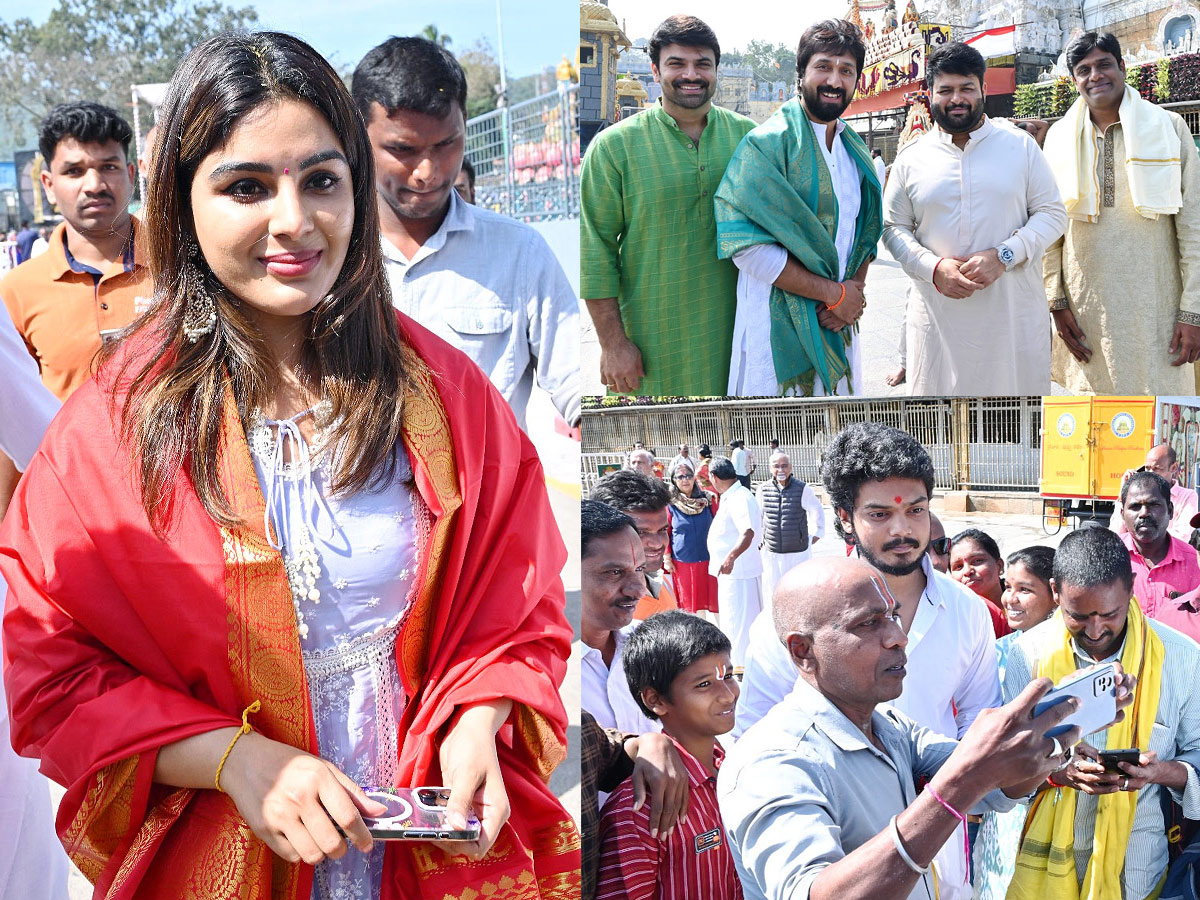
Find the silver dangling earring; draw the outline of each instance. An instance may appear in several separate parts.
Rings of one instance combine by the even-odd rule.
[[[184,265],[180,280],[182,291],[187,298],[182,328],[183,335],[189,343],[194,343],[214,331],[217,318],[215,304],[212,296],[206,287],[204,278],[200,270],[199,255],[199,248],[193,239],[188,238],[186,245],[188,258]]]

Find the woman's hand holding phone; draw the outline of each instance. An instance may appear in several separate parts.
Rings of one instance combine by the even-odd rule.
[[[443,783],[451,790],[446,806],[446,823],[450,828],[459,829],[466,828],[468,815],[473,808],[480,822],[480,838],[475,841],[435,842],[450,854],[465,854],[474,859],[481,859],[495,842],[511,811],[496,751],[495,734],[511,712],[512,701],[503,699],[464,708],[456,714],[442,743],[439,752]]]

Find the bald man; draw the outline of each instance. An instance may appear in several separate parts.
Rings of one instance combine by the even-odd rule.
[[[1178,483],[1180,467],[1175,449],[1167,444],[1159,444],[1149,450],[1144,462],[1144,470],[1162,476],[1170,485],[1172,511],[1167,530],[1173,536],[1185,542],[1190,540],[1193,529],[1191,521],[1198,511],[1198,501],[1197,492]],[[1117,503],[1108,528],[1121,536],[1127,532],[1122,515],[1121,503]],[[1133,472],[1127,470],[1122,477],[1123,484]]]
[[[644,448],[635,448],[628,456],[626,468],[627,469],[639,472],[650,477],[656,477],[653,466],[654,462],[654,455]]]
[[[763,566],[762,593],[764,607],[769,609],[775,586],[784,573],[811,557],[811,547],[824,536],[825,527],[822,503],[803,480],[794,477],[790,460],[787,454],[777,449],[770,456],[771,479],[760,483],[755,493],[762,519],[760,529]]]
[[[936,896],[930,862],[958,829],[960,813],[1010,809],[1013,798],[1026,796],[1066,762],[1065,750],[1081,737],[1076,727],[1055,741],[1044,736],[1074,709],[1075,700],[1059,704],[1034,719],[1032,708],[1051,686],[1048,678],[1032,683],[1008,706],[982,711],[958,743],[922,727],[886,703],[899,697],[905,674],[907,636],[899,625],[899,609],[880,573],[861,560],[831,557],[807,561],[784,576],[777,589],[773,611],[777,631],[800,675],[793,692],[732,746],[718,775],[718,800],[746,900],[894,898]],[[957,884],[942,876],[936,891],[942,897],[971,892],[960,876]],[[1119,677],[1118,707],[1128,706],[1133,678]],[[914,784],[928,778],[928,787],[918,796]]]

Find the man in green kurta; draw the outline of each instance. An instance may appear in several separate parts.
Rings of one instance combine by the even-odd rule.
[[[697,18],[683,15],[670,17],[657,27],[649,45],[653,74],[664,90],[660,103],[599,133],[588,149],[582,170],[581,287],[601,345],[601,377],[610,391],[648,395],[714,396],[726,393],[736,302],[737,270],[731,261],[718,259],[713,197],[736,146],[755,125],[751,119],[712,105],[721,50],[713,31]]]
[[[1179,115],[1150,103],[1126,84],[1120,45],[1112,34],[1091,32],[1078,36],[1066,50],[1066,59],[1081,97],[1048,132],[1044,147],[1069,215],[1067,232],[1044,256],[1045,288],[1060,339],[1054,343],[1052,365],[1054,381],[1073,393],[1191,395],[1196,387],[1193,363],[1200,357],[1200,159],[1186,123]]]

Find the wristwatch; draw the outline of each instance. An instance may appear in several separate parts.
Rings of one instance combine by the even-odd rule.
[[[1004,264],[1006,271],[1011,269],[1015,262],[1015,255],[1011,249],[1002,244],[995,247],[999,260]]]

